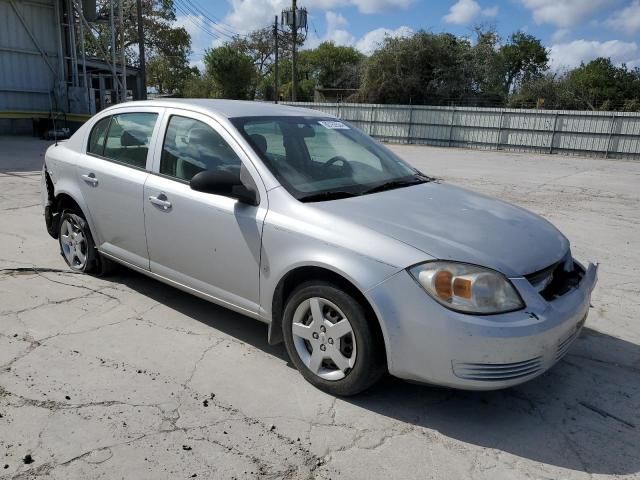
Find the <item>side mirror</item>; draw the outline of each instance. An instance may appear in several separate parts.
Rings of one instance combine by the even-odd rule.
[[[248,187],[243,183],[238,175],[223,171],[203,171],[193,176],[190,182],[190,187],[192,190],[235,198],[241,202],[255,206],[259,205],[259,198],[255,189]]]

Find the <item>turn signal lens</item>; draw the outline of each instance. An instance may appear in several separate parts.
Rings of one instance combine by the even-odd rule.
[[[456,277],[453,281],[453,292],[456,296],[467,299],[471,299],[472,295],[472,282],[469,278]]]
[[[454,262],[443,262],[438,261],[426,263],[410,268],[409,272],[432,297],[445,306],[451,309],[468,313],[485,314],[503,313],[520,309],[524,307],[523,301],[509,280],[503,275],[493,270],[473,265]]]
[[[452,273],[446,270],[441,270],[436,273],[434,279],[434,285],[436,293],[441,299],[446,300],[450,299],[452,295],[452,283],[453,277]]]

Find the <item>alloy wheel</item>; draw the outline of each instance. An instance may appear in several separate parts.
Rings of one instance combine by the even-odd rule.
[[[339,380],[345,377],[354,366],[356,359],[356,343],[352,327],[348,319],[336,304],[326,299],[319,297],[313,297],[302,301],[293,314],[292,329],[293,340],[297,354],[302,361],[311,372],[326,380]]]
[[[60,228],[60,240],[63,254],[68,264],[73,268],[77,270],[81,270],[85,267],[87,260],[88,245],[87,240],[82,230],[78,224],[67,216],[63,221]]]

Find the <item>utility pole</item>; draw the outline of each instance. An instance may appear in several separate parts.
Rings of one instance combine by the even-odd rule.
[[[84,20],[84,12],[82,2],[79,2],[78,5],[79,9],[78,13],[80,18],[79,25],[81,45],[81,49],[83,66],[83,85],[85,90],[88,96],[89,88],[86,67],[86,59],[85,40],[83,18]]]
[[[111,44],[112,62],[114,70],[113,74],[112,85],[113,91],[114,89],[116,93],[115,97],[117,103],[119,99],[118,93],[118,85],[117,87],[118,82],[116,66],[116,60],[115,37],[114,14],[114,6],[113,4],[114,0],[109,0],[110,8],[110,18],[111,40]],[[112,96],[113,99],[113,93]]]
[[[296,20],[297,0],[292,0],[292,13],[293,17],[292,32],[292,101],[296,103],[297,89],[297,84],[296,65],[297,57],[296,53],[297,33],[297,18]]]
[[[124,15],[124,10],[123,6],[124,0],[119,0],[119,14],[120,20],[121,42],[121,51],[122,73],[122,83],[123,87],[122,96],[122,102],[127,102],[127,80],[126,67],[125,44],[125,38]]]
[[[139,96],[141,100],[147,100],[146,81],[146,65],[144,41],[144,34],[142,10],[142,0],[136,0],[138,39],[139,49],[140,89]]]
[[[278,17],[276,14],[273,28],[274,42],[275,55],[274,68],[274,103],[278,104],[279,96],[279,88],[278,57],[279,53],[278,52]]]

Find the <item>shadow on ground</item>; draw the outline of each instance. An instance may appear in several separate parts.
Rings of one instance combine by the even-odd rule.
[[[494,392],[465,392],[412,384],[389,377],[364,394],[344,400],[367,411],[406,423],[437,431],[446,436],[464,442],[511,454],[534,461],[582,472],[598,474],[633,474],[640,471],[640,356],[640,346],[586,328],[565,359],[544,375],[522,386]],[[267,343],[267,327],[262,323],[205,301],[134,272],[124,270],[109,280],[126,285],[135,291],[278,358],[289,361],[283,345],[271,346]]]

